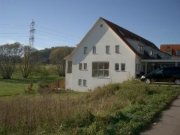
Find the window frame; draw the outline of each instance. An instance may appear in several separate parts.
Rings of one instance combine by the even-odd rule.
[[[115,53],[118,54],[120,53],[120,45],[115,45]]]
[[[105,50],[106,54],[110,54],[110,45],[106,45],[105,49],[107,50]]]
[[[87,84],[87,80],[84,79],[83,82],[83,86],[85,86],[86,88]]]
[[[72,73],[72,61],[68,61],[67,64],[68,64],[67,69],[67,73]]]
[[[82,70],[82,63],[79,63],[79,70]]]
[[[121,63],[121,71],[125,72],[126,70],[126,64],[125,63]]]
[[[82,79],[78,79],[78,86],[82,86]]]
[[[92,77],[100,77],[104,78],[105,77],[109,77],[109,62],[92,62]]]
[[[87,70],[87,63],[83,63],[84,69],[85,70]]]
[[[93,46],[93,54],[96,54],[96,46]]]

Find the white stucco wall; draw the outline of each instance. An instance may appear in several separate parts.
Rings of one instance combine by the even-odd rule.
[[[73,67],[72,68],[72,73],[71,75],[66,73],[66,88],[68,88],[79,91],[86,91],[89,89],[93,89],[99,86],[101,86],[109,83],[122,82],[128,79],[134,78],[135,76],[136,55],[112,30],[112,29],[107,26],[105,22],[100,19],[88,33],[80,43],[79,47],[73,55],[72,58]],[[100,78],[96,77],[92,77],[92,62],[109,62],[109,77]],[[126,65],[126,70],[122,72],[123,71],[115,71],[115,63],[125,63]],[[87,70],[85,71],[80,71],[79,68],[79,63],[87,63]],[[78,85],[78,79],[86,80],[87,81],[87,85],[86,87]],[[106,45],[110,45],[110,54],[105,54],[105,49]],[[118,54],[115,53],[115,45],[120,45],[120,53]],[[92,51],[93,46],[96,46],[96,54],[93,54]],[[83,54],[85,45],[87,48],[88,46],[87,54]],[[103,27],[100,27],[100,24],[103,24]]]

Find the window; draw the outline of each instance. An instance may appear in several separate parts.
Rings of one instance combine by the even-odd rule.
[[[93,54],[96,54],[96,47],[94,45],[93,50]]]
[[[115,47],[115,53],[120,53],[120,47],[121,46],[117,45]]]
[[[125,63],[121,63],[121,71],[125,71]]]
[[[153,51],[151,49],[150,54],[150,56],[153,56]]]
[[[87,80],[83,80],[83,86],[87,86],[86,81]]]
[[[87,63],[84,63],[84,70],[87,70]]]
[[[178,55],[180,55],[180,50],[176,50],[176,55],[180,56]]]
[[[144,51],[144,47],[141,45],[139,45],[139,49],[142,54]]]
[[[78,79],[78,85],[81,86],[82,82],[82,80],[80,79]]]
[[[79,63],[79,70],[82,70],[82,63]]]
[[[119,71],[119,63],[115,63],[115,71]]]
[[[109,63],[107,62],[93,62],[92,65],[92,76],[95,77],[105,77],[109,76]]]
[[[72,73],[72,61],[68,61],[68,66],[67,73]]]
[[[107,45],[106,48],[106,54],[110,54],[110,46]]]
[[[87,54],[87,47],[84,47],[84,54]]]

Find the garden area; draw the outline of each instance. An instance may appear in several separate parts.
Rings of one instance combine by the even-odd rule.
[[[60,135],[58,134],[67,135],[71,134],[80,135],[84,134],[89,135],[97,134],[100,135],[106,135],[104,134],[113,135],[117,134],[126,135],[133,135],[138,134],[150,124],[160,113],[164,109],[178,96],[180,91],[179,86],[151,85],[147,85],[137,80],[133,80],[131,81],[127,81],[121,84],[110,84],[103,87],[98,87],[93,91],[86,93],[77,92],[69,91],[63,91],[57,94],[52,93],[50,94],[34,94],[26,95],[22,94],[15,96],[11,96],[7,98],[0,98],[0,134],[4,135],[8,134],[19,135],[23,134],[36,135]]]

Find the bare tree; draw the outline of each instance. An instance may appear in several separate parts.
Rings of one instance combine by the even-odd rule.
[[[3,79],[11,79],[13,72],[15,71],[16,65],[20,59],[22,55],[23,48],[21,44],[17,42],[13,44],[9,44],[1,45],[0,48],[0,73]]]

